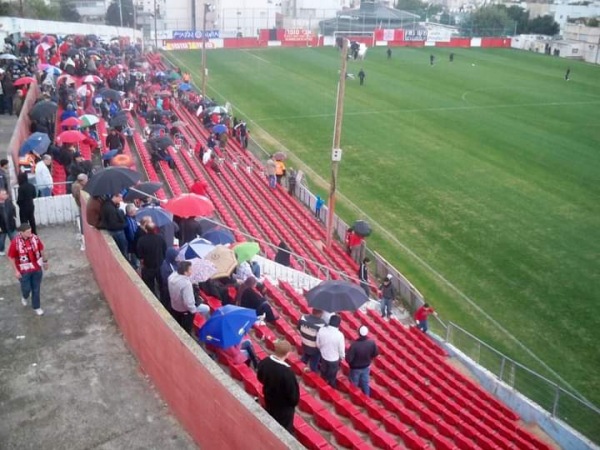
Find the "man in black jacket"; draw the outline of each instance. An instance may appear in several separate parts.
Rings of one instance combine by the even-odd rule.
[[[105,229],[109,232],[115,241],[119,249],[125,258],[127,257],[127,240],[125,234],[126,219],[123,211],[119,209],[119,206],[122,201],[122,195],[119,193],[112,195],[111,199],[104,201],[101,208],[100,219],[100,228]]]
[[[370,396],[370,388],[369,384],[370,378],[370,366],[373,360],[378,354],[377,344],[372,340],[367,338],[368,330],[366,326],[359,327],[359,338],[352,343],[346,355],[346,360],[350,367],[349,377],[352,384],[359,387],[367,396]]]
[[[160,275],[160,267],[165,259],[167,247],[166,243],[163,237],[159,234],[156,226],[152,220],[144,220],[145,216],[142,220],[145,234],[140,237],[136,245],[136,253],[141,262],[141,276],[144,282],[155,295],[160,292],[162,281]]]
[[[288,431],[293,434],[293,423],[296,405],[298,404],[300,395],[298,382],[294,373],[291,368],[285,361],[288,355],[291,351],[291,345],[286,341],[281,340],[275,343],[275,354],[269,357],[264,359],[259,363],[257,371],[257,378],[263,385],[263,392],[265,400],[265,409],[274,419]]]
[[[370,297],[369,279],[368,272],[368,263],[370,263],[370,259],[367,257],[365,257],[359,267],[358,274],[359,279],[361,288],[364,290],[367,297]]]
[[[10,200],[6,189],[0,187],[0,256],[5,255],[5,240],[7,236],[11,240],[17,235],[16,223],[16,210],[13,204]]]

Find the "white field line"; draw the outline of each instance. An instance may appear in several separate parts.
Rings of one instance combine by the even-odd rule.
[[[344,112],[344,116],[353,116],[389,114],[424,112],[458,111],[471,110],[481,110],[504,109],[530,107],[572,106],[577,105],[600,104],[600,100],[594,101],[560,102],[534,103],[510,104],[488,105],[469,105],[425,108],[374,110],[349,112]],[[286,120],[291,120],[317,118],[325,118],[334,117],[335,113],[330,113],[305,115],[266,117],[258,118],[253,121],[254,123],[259,122]]]
[[[362,217],[367,218],[371,225],[402,249],[442,282],[463,300],[484,317],[515,344],[543,367],[565,386],[569,388],[574,395],[591,404],[587,399],[542,360],[509,331],[485,311],[472,299],[463,292],[433,267],[393,235],[386,229],[362,210],[343,194],[338,189],[337,194],[344,202],[348,206]],[[243,111],[236,107],[237,110],[244,116],[248,118],[248,122],[252,123],[254,128],[258,128],[261,132],[269,136],[272,141],[277,144],[280,150],[284,151],[289,155],[293,155],[295,159],[302,163],[304,169],[309,175],[323,186],[327,186],[328,182],[319,175],[276,139],[274,138],[263,129]],[[168,56],[177,61],[179,65],[188,69],[188,72],[192,73],[189,66],[171,52]],[[210,89],[226,101],[229,101],[213,87]],[[600,102],[585,102],[588,103],[600,103]]]
[[[271,62],[267,60],[256,55],[250,51],[248,50],[242,50],[242,52],[259,60],[265,63],[270,64],[271,64]]]

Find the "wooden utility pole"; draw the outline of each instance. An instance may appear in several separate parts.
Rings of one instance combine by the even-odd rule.
[[[335,208],[338,167],[341,160],[342,151],[340,147],[342,129],[344,102],[345,89],[347,70],[347,63],[349,40],[344,38],[342,47],[341,56],[342,60],[341,63],[340,78],[338,84],[336,109],[332,150],[331,161],[331,176],[329,197],[326,242],[326,246],[330,247],[333,240]]]
[[[206,57],[206,33],[207,13],[210,11],[211,5],[210,3],[204,3],[203,12],[203,18],[202,55],[202,84],[201,88],[202,100],[204,101],[206,97],[206,84],[207,80]]]

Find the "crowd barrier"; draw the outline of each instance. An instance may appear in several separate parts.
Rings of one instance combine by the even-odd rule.
[[[301,445],[272,419],[247,393],[202,350],[196,342],[181,329],[120,254],[112,238],[88,225],[84,218],[83,224],[86,246],[86,253],[98,284],[111,309],[126,342],[136,357],[142,369],[148,376],[176,417],[200,448],[301,449]],[[85,210],[86,197],[85,193],[82,197],[82,206]]]

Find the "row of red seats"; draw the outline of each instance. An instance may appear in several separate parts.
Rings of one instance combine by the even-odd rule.
[[[405,342],[405,349],[413,350],[413,354],[403,351],[404,358],[400,360],[395,353],[403,348],[388,339],[382,339],[386,336],[379,328],[379,323],[373,323],[367,316],[363,316],[363,322],[358,322],[355,315],[353,324],[349,313],[341,313],[344,318],[341,329],[348,339],[353,339],[359,326],[366,322],[376,337],[382,356],[376,359],[372,368],[372,377],[381,386],[385,387],[383,391],[376,385],[372,387],[372,398],[382,401],[388,410],[394,410],[400,405],[404,405],[402,409],[407,415],[403,421],[426,431],[428,426],[434,427],[447,438],[452,439],[462,448],[473,448],[472,442],[467,447],[463,440],[466,436],[475,442],[481,442],[484,448],[547,448],[545,444],[517,425],[518,416],[489,394],[457,372],[436,354],[430,354],[432,365],[426,366],[423,362],[423,355],[419,355],[410,342]],[[297,294],[288,283],[279,282],[286,293],[293,292],[293,298],[303,306],[304,311],[308,311],[308,306],[303,298]],[[271,296],[278,305],[283,301],[276,295]],[[411,366],[418,368],[422,373],[406,370]],[[483,444],[492,442],[493,446]],[[386,326],[390,323],[382,321]],[[374,310],[373,316],[378,317]]]
[[[138,132],[134,132],[133,136],[133,140],[138,151],[139,156],[143,167],[146,172],[148,180],[154,182],[159,182],[160,181],[155,169],[151,161],[151,157],[146,147],[142,137]],[[154,195],[161,200],[167,198],[164,191],[162,188]],[[140,125],[145,126],[145,121],[141,118],[139,119]],[[131,113],[128,112],[129,119],[132,120]]]

